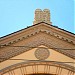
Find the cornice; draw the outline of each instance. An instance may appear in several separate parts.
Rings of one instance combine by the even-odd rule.
[[[37,35],[41,33],[47,34],[50,36],[51,36],[54,37],[53,35],[50,35],[49,34],[48,32],[44,31],[38,31],[40,32],[35,32],[35,34],[28,35],[27,37],[23,37],[23,39],[19,39],[19,41],[15,41],[14,43],[9,43],[9,45],[5,46],[1,46],[0,50],[1,48],[0,52],[1,52],[0,58],[4,58],[3,57],[6,59],[1,59],[0,62],[7,60],[10,58],[11,58],[18,55],[22,53],[30,50],[35,47],[37,47],[41,45],[44,45],[48,47],[49,48],[57,48],[57,46],[54,46],[49,43],[52,41],[48,41],[44,40],[44,37],[43,36],[40,38],[41,40],[38,39],[36,43],[36,41],[34,42],[30,41],[32,42],[28,43],[28,45],[26,44],[23,46],[29,46],[25,48],[26,47],[11,47],[16,45],[14,44],[17,43],[21,41],[26,40],[31,37]],[[61,50],[57,49],[54,49],[54,50],[63,54],[73,59],[75,59],[75,56],[68,51],[66,49],[66,51],[59,49]],[[1,50],[4,48],[5,48],[5,51]],[[73,44],[73,47],[71,48],[75,48]],[[60,44],[59,47],[60,48],[61,48]],[[64,44],[65,46],[65,41]],[[55,37],[55,38],[57,37],[55,36]],[[68,48],[70,48],[69,46]],[[43,38],[42,39],[42,37],[43,37]],[[48,38],[47,37],[47,39],[48,39]],[[57,39],[58,39],[59,38],[57,38]],[[49,38],[49,40],[50,40],[50,39]],[[62,39],[62,41],[63,41],[63,40]],[[13,45],[12,46],[12,44],[13,44]],[[67,47],[66,46],[66,48],[67,48]],[[71,50],[71,52],[72,52],[72,51]],[[3,53],[3,54],[2,55],[2,53]]]
[[[64,34],[62,35],[61,32],[59,33],[57,32],[58,30],[57,31],[55,29],[54,30],[52,28],[51,29],[49,25],[47,26],[47,24],[44,24],[44,23],[39,23],[38,25],[36,24],[36,25],[34,25],[32,27],[29,27],[30,28],[24,29],[19,32],[17,32],[15,34],[13,33],[14,34],[7,37],[4,37],[4,39],[2,38],[2,40],[0,40],[0,53],[2,50],[3,49],[10,46],[15,45],[16,43],[20,42],[20,41],[27,40],[27,39],[39,34],[41,33],[49,35],[49,38],[51,36],[55,38],[56,38],[65,42],[64,43],[70,44],[69,45],[73,46],[72,48],[74,47],[75,48],[74,46],[75,46],[75,39],[72,39],[67,36],[66,36]],[[55,50],[65,55],[67,55],[69,57],[73,58],[73,59],[75,59],[75,57],[68,50],[69,54],[64,51],[61,50]],[[42,41],[38,41],[39,39],[36,40],[38,41],[39,44],[38,45],[36,45],[37,47],[38,45],[45,45],[49,47],[48,45],[47,42],[45,43],[45,41],[43,40],[43,38],[41,38],[42,39]],[[14,56],[22,53],[22,52],[20,52],[16,54],[12,54],[13,56],[11,56],[7,58],[8,59]],[[7,40],[7,39],[12,38],[11,40],[8,41],[5,41],[5,40]],[[18,36],[18,37],[14,38],[15,37],[15,35]],[[11,50],[11,53],[12,53],[12,49],[10,49]],[[29,49],[25,50],[28,51]],[[71,36],[70,37],[75,38]],[[60,45],[59,48],[61,48]],[[18,35],[20,35],[19,37]],[[52,46],[53,48],[54,46]],[[2,61],[4,61],[3,59]],[[24,52],[24,49],[23,52]],[[4,41],[4,42],[3,41]],[[3,42],[3,43],[2,43]],[[36,44],[36,43],[35,43]],[[70,48],[70,47],[69,47]],[[19,48],[18,48],[19,49]]]
[[[67,34],[71,36],[75,37],[75,34],[66,30],[63,29],[58,27],[44,22],[41,22],[34,25],[28,26],[27,27],[27,28],[22,29],[18,31],[12,33],[4,36],[2,37],[0,37],[0,39],[3,39],[9,37],[11,35],[16,34],[23,31],[28,29],[31,28],[35,27],[36,26],[41,24],[46,25],[50,27],[54,28],[59,31],[64,32],[62,33]]]
[[[0,43],[0,45],[5,45],[6,46],[6,45],[10,45],[18,42],[25,39],[27,39],[29,37],[33,36],[37,34],[38,35],[38,33],[42,32],[42,33],[46,33],[46,34],[53,36],[59,39],[69,43],[75,45],[75,40],[70,39],[69,37],[63,36],[62,34],[59,34],[59,33],[50,30],[50,31],[46,29],[40,29],[35,31],[35,32],[34,31],[28,34],[25,35],[23,35],[21,37],[16,38],[14,40],[8,41],[9,42],[3,43],[2,44]],[[13,38],[13,37],[10,37]],[[17,35],[16,35],[17,36]],[[1,47],[1,46],[0,47]]]

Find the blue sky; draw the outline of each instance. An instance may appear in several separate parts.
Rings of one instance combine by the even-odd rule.
[[[33,23],[34,17],[34,13],[35,9],[39,8],[43,10],[43,9],[48,8],[46,9],[50,9],[51,17],[52,24],[59,27],[60,28],[64,29],[73,33],[75,33],[74,17],[74,4],[75,0],[0,0],[0,37],[4,36],[11,33],[27,27],[27,26],[31,26]]]

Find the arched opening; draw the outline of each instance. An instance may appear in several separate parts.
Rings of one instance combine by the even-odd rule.
[[[36,74],[28,74],[31,75],[55,75],[57,74],[52,74],[42,73],[38,73]]]
[[[58,63],[47,61],[27,61],[29,62],[24,62],[13,65],[4,69],[0,71],[0,75],[14,75],[12,74],[17,75],[63,75],[68,74],[66,75],[70,74],[68,75],[74,75],[74,68],[73,70],[72,66],[66,64]]]

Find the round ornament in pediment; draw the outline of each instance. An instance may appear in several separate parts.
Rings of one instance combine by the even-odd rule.
[[[40,47],[36,49],[35,53],[35,57],[40,60],[44,60],[48,58],[50,54],[50,53],[48,49],[43,47]]]

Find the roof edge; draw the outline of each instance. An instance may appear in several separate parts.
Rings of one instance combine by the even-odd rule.
[[[49,24],[45,22],[41,22],[30,26],[28,26],[25,28],[19,30],[11,33],[4,36],[0,37],[0,39],[8,36],[21,31],[29,28],[35,26],[39,24],[44,23],[51,26],[55,28],[57,28],[61,30],[71,34],[74,35],[75,35],[75,33],[73,33],[64,29],[60,28],[57,26],[50,24]]]

